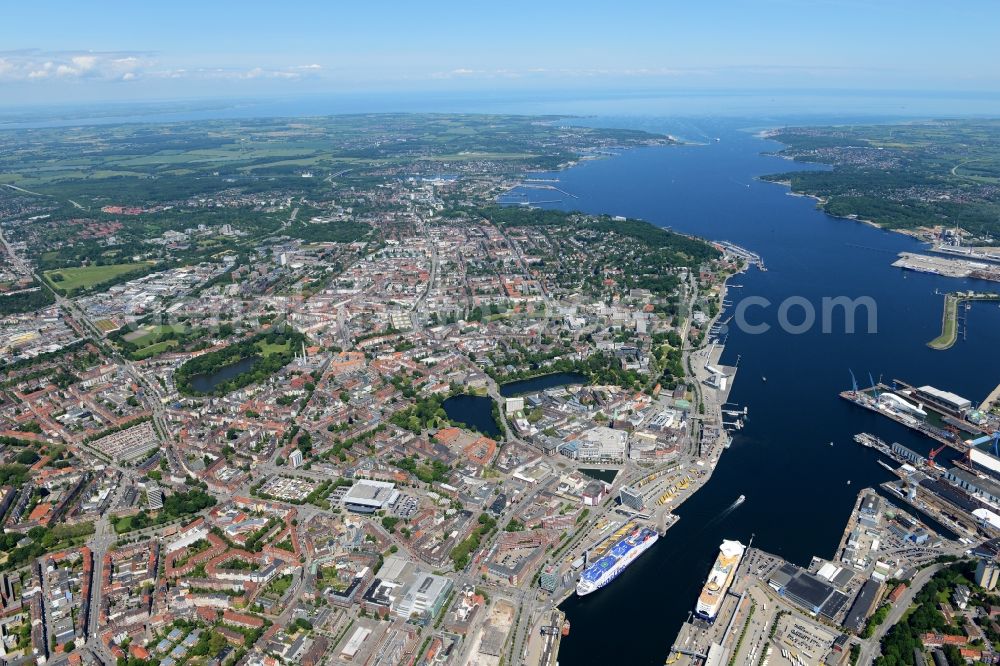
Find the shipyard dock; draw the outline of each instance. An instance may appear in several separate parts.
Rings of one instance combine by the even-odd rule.
[[[976,425],[965,417],[974,410],[972,402],[949,392],[939,390],[929,386],[915,387],[899,379],[893,379],[891,387],[879,381],[864,389],[858,388],[856,380],[852,389],[839,393],[840,397],[858,406],[881,415],[924,435],[929,438],[963,453],[967,452],[969,448],[965,440],[981,437],[987,432],[984,424]],[[984,421],[990,420],[984,414]]]
[[[943,243],[937,243],[929,250],[933,253],[951,257],[959,258],[970,261],[1000,264],[1000,248],[990,247],[962,246],[951,245]]]

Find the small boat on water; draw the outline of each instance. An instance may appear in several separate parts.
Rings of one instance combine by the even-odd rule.
[[[762,376],[762,382],[767,382],[767,380],[766,376]]]
[[[738,506],[744,503],[745,499],[746,499],[745,495],[741,494],[737,500],[734,506]]]

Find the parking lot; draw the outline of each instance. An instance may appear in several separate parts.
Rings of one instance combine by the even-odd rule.
[[[392,513],[396,516],[403,518],[410,518],[416,513],[419,506],[419,500],[412,496],[400,494],[397,500],[391,507]]]

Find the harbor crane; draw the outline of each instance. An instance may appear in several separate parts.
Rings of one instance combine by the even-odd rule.
[[[971,449],[980,446],[989,442],[992,442],[991,450],[995,457],[1000,457],[1000,430],[984,435],[972,441],[969,451],[969,455],[971,455]]]
[[[943,451],[948,445],[944,444],[939,447],[933,449],[929,452],[928,457],[928,461],[932,466],[936,466],[935,457]]]
[[[869,379],[871,384],[871,388],[874,395],[877,400],[879,397],[878,388],[876,383],[870,371],[869,374]]]

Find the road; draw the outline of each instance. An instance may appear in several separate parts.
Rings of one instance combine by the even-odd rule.
[[[892,626],[898,622],[912,603],[915,596],[943,565],[937,564],[926,568],[918,572],[911,581],[907,589],[898,601],[893,606],[885,621],[878,627],[872,637],[861,642],[861,654],[858,664],[871,664],[880,654],[880,641]]]
[[[414,304],[411,314],[411,323],[415,331],[420,331],[424,329],[427,320],[426,311],[426,298],[434,287],[439,267],[439,258],[437,246],[437,241],[433,234],[429,234],[429,240],[431,251],[431,266],[429,279],[426,288],[420,295]]]
[[[144,375],[140,373],[132,362],[124,357],[112,346],[104,344],[104,335],[83,311],[72,301],[64,297],[56,291],[49,288],[47,284],[37,272],[15,252],[0,228],[0,241],[14,266],[21,274],[32,276],[42,287],[50,290],[59,306],[93,336],[94,341],[104,349],[105,353],[124,367],[131,379],[143,389],[141,398],[152,414],[157,431],[167,437],[169,432],[163,407],[161,389],[155,382],[148,381]]]
[[[104,557],[107,552],[117,542],[117,537],[106,515],[102,515],[95,523],[95,532],[87,542],[92,552],[93,562],[93,575],[91,584],[90,605],[87,632],[87,647],[107,663],[113,663],[115,660],[99,638],[100,627],[99,622],[102,599],[102,585],[104,566]]]
[[[342,349],[346,351],[351,349],[353,345],[352,342],[348,319],[346,311],[346,304],[337,308],[337,330],[340,340]]]
[[[4,186],[17,191],[37,196],[45,197],[49,196],[44,194],[28,190],[11,184],[4,184]]]
[[[124,358],[114,349],[103,343],[103,334],[80,308],[57,292],[51,289],[57,305],[79,322],[82,327],[93,335],[95,342],[104,348],[105,352],[120,364],[135,383],[143,388],[141,398],[152,414],[157,431],[165,435],[169,435],[159,387],[149,381],[138,371],[130,360]],[[93,553],[94,562],[91,592],[91,609],[88,625],[87,647],[106,663],[113,663],[114,659],[98,639],[104,554],[117,543],[117,537],[106,515],[102,515],[95,523],[95,532],[87,542]],[[0,241],[16,270],[25,275],[31,275],[44,288],[48,288],[47,283],[13,249],[0,228]],[[134,479],[135,473],[131,469],[112,463],[109,467],[121,473],[124,481]],[[115,500],[118,496],[127,483],[121,483]],[[172,453],[168,440],[168,452]]]

